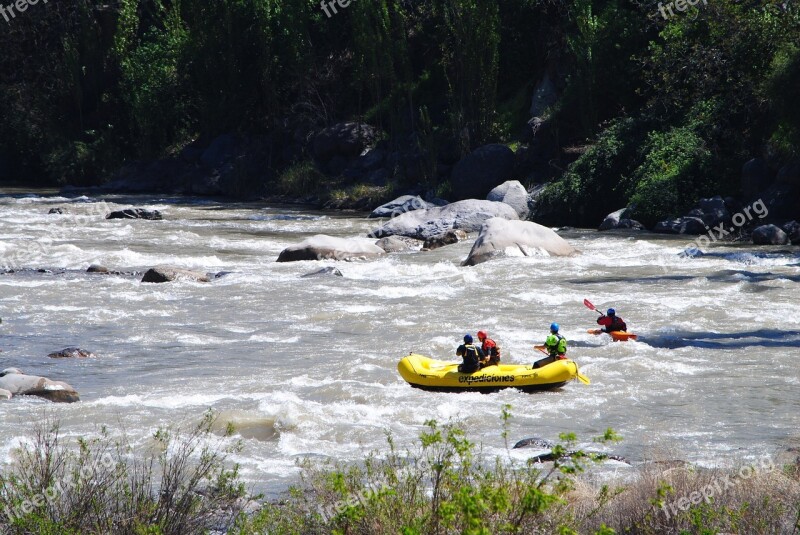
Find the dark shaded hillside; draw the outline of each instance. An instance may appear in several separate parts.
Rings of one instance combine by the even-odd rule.
[[[25,185],[63,184],[96,185],[111,179],[141,180],[143,190],[160,185],[165,189],[253,197],[279,193],[297,196],[318,192],[319,200],[346,205],[348,196],[378,197],[409,190],[459,197],[451,186],[455,164],[477,147],[495,142],[515,150],[514,163],[502,173],[527,185],[555,180],[543,193],[538,216],[543,222],[594,225],[607,213],[633,201],[637,217],[648,223],[689,208],[700,195],[742,195],[741,167],[750,158],[762,157],[765,184],[796,155],[800,140],[800,15],[794,3],[719,0],[662,14],[657,3],[583,0],[355,1],[334,13],[314,2],[273,0],[161,1],[122,0],[103,5],[77,0],[33,5],[0,24],[0,180]],[[366,147],[376,147],[371,160],[358,159]],[[319,133],[338,123],[339,131]],[[370,125],[342,127],[345,122]]]

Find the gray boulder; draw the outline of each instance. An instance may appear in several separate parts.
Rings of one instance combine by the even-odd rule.
[[[702,214],[701,218],[706,226],[712,227],[722,223],[727,225],[731,220],[731,215],[727,207],[725,200],[720,196],[713,196],[715,197],[700,199],[698,204]]]
[[[27,375],[15,368],[9,368],[0,372],[0,393],[5,397],[4,391],[11,395],[9,396],[26,395],[31,395],[40,397],[55,402],[76,402],[80,400],[79,394],[73,387],[66,383],[58,381],[53,381],[43,377]]]
[[[455,165],[451,175],[451,182],[454,199],[460,199],[481,198],[487,195],[491,189],[511,178],[515,164],[515,156],[512,150],[503,144],[491,144],[480,147],[466,156]]]
[[[411,249],[410,245],[405,241],[396,236],[390,236],[388,237],[382,238],[375,243],[375,245],[381,248],[387,253],[403,252]]]
[[[467,234],[461,230],[449,230],[443,234],[426,239],[423,245],[423,250],[431,250],[457,243],[467,238]]]
[[[485,222],[466,260],[462,262],[462,266],[472,266],[498,257],[509,256],[568,256],[578,252],[551,229],[535,223],[526,221],[511,221],[499,218],[492,218]]]
[[[653,229],[653,232],[669,234],[681,234],[700,235],[707,231],[706,227],[702,219],[698,217],[690,217],[689,216],[658,222]]]
[[[47,355],[50,358],[96,358],[95,354],[87,350],[85,350],[75,347],[68,347],[60,351],[51,353]]]
[[[442,234],[452,229],[459,229],[469,233],[478,231],[486,220],[495,217],[512,220],[520,219],[515,211],[509,204],[490,201],[470,199],[453,203],[442,207],[435,207],[405,213],[392,219],[379,228],[375,230],[369,235],[378,238],[394,235],[406,236],[424,240]]]
[[[598,228],[599,231],[611,230],[617,228],[620,222],[630,211],[630,207],[625,207],[609,214],[605,218]]]
[[[361,238],[343,238],[324,235],[316,235],[308,238],[299,244],[283,249],[276,262],[285,262],[309,260],[344,260],[367,259],[375,258],[386,254],[386,252],[375,244],[373,240]]]
[[[754,229],[752,235],[753,243],[757,245],[785,245],[789,243],[789,239],[786,233],[779,227],[772,224],[760,226]]]
[[[393,200],[377,208],[370,214],[369,218],[394,217],[404,213],[416,210],[429,208],[433,206],[425,201],[419,196],[405,195]]]
[[[149,210],[137,208],[111,212],[106,215],[106,219],[134,219],[157,220],[162,220],[163,218],[162,214],[157,210]]]
[[[374,143],[377,138],[377,129],[365,124],[352,122],[340,123],[325,129],[316,135],[313,144],[313,150],[314,156],[318,161],[327,162],[337,156],[347,159],[358,157],[366,148]]]
[[[800,224],[794,220],[785,224],[781,227],[787,235],[789,240],[792,245],[796,245],[800,244]]]
[[[183,280],[201,282],[210,282],[207,274],[189,270],[172,266],[157,266],[150,269],[146,272],[141,280],[144,283],[161,283],[170,282],[178,280]]]
[[[532,207],[532,199],[522,184],[516,180],[507,181],[491,190],[487,196],[487,200],[492,201],[505,203],[514,208],[521,220],[527,219]]]

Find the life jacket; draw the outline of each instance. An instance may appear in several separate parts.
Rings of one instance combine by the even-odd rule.
[[[480,367],[479,363],[480,359],[478,348],[471,344],[465,344],[464,346],[463,363],[461,368],[463,372],[468,373],[478,370]]]
[[[499,360],[500,358],[500,350],[495,341],[491,340],[493,339],[485,338],[482,344],[482,349],[486,356],[495,357]]]
[[[598,324],[604,326],[606,332],[619,331],[627,331],[627,326],[623,319],[618,316],[609,317],[604,315],[598,318],[597,321]]]
[[[557,356],[565,354],[567,349],[567,342],[566,338],[556,333],[552,333],[546,338],[545,344],[551,356]]]

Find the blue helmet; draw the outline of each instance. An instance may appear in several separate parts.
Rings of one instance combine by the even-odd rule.
[[[610,316],[614,316],[615,314],[615,309],[613,308],[609,308],[607,311],[607,315]]]
[[[559,324],[554,322],[555,323],[551,323],[550,330],[555,333],[557,333],[558,332],[560,327]]]
[[[463,339],[466,344],[472,344],[473,342],[473,338],[470,334],[466,334]]]

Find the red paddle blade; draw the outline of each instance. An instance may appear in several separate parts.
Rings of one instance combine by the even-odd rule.
[[[584,299],[584,301],[583,302],[586,307],[592,310],[596,310],[596,308],[588,299]]]

